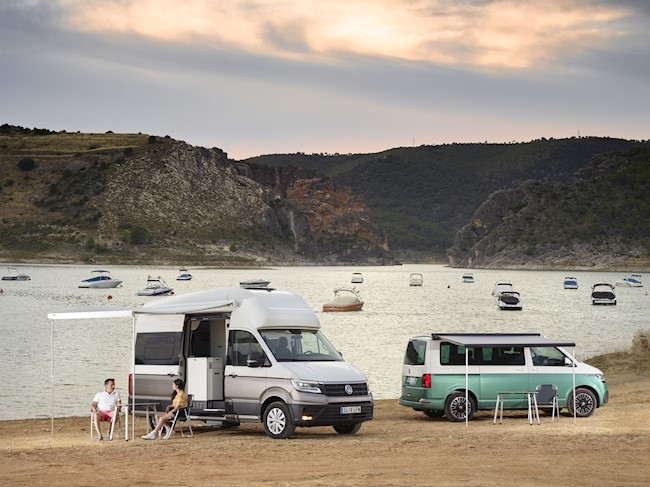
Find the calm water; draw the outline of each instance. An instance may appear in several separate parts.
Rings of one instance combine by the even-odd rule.
[[[367,374],[373,394],[379,399],[399,397],[402,359],[406,342],[412,335],[435,332],[540,332],[554,338],[576,340],[576,354],[581,360],[597,354],[628,348],[636,330],[648,328],[650,297],[645,288],[617,288],[618,305],[611,307],[591,306],[590,286],[597,282],[614,282],[623,277],[623,273],[563,271],[509,271],[473,270],[476,282],[468,285],[461,282],[463,270],[431,265],[409,265],[390,267],[285,267],[260,270],[231,270],[190,268],[195,280],[187,282],[177,281],[178,268],[142,266],[110,266],[113,276],[124,280],[123,287],[109,290],[78,289],[77,283],[90,275],[91,266],[17,266],[33,280],[25,282],[0,282],[4,292],[0,297],[0,368],[3,372],[0,399],[0,420],[49,416],[51,411],[50,324],[46,313],[65,309],[100,305],[137,306],[155,298],[136,297],[137,290],[145,287],[147,275],[161,275],[175,290],[176,294],[213,288],[237,286],[241,280],[260,278],[271,280],[273,287],[298,293],[315,310],[321,321],[323,331],[347,359]],[[115,377],[119,391],[125,395],[131,352],[131,321],[127,319],[54,321],[55,416],[85,415],[94,393],[102,389],[104,378]],[[352,272],[363,272],[365,283],[356,285],[365,301],[364,311],[349,313],[321,313],[321,305],[332,299],[334,287],[349,285]],[[495,280],[509,279],[522,296],[523,312],[500,312],[491,293]],[[566,275],[578,277],[579,290],[563,290],[562,281]],[[423,273],[423,287],[409,287],[409,275],[413,272]],[[6,275],[6,266],[0,266],[0,275]]]

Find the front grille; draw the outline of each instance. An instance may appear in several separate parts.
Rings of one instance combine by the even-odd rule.
[[[338,383],[334,384],[320,384],[321,391],[324,395],[332,397],[342,397],[363,396],[368,395],[368,388],[367,383]],[[346,385],[350,385],[352,388],[352,394],[348,395],[345,390]]]
[[[303,415],[313,416],[312,424],[322,423],[341,422],[347,420],[370,420],[373,416],[373,403],[337,403],[324,406],[308,406],[303,408]],[[361,406],[361,413],[345,414],[341,414],[339,409],[343,406]]]

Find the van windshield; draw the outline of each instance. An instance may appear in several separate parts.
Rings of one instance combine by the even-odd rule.
[[[342,357],[320,331],[316,330],[292,329],[270,329],[268,330],[259,330],[262,337],[275,357],[279,362],[298,361],[343,361]]]

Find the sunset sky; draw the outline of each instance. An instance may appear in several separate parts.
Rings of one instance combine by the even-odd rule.
[[[399,146],[461,142],[504,142],[591,135],[641,139],[650,139],[650,0],[163,0],[1,0],[0,11],[0,123],[60,130],[90,132],[138,132],[171,137],[196,145],[221,148],[235,159],[263,154],[292,152],[325,153],[376,152]]]

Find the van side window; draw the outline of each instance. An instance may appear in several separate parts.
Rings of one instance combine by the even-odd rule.
[[[426,341],[413,340],[408,343],[404,359],[404,365],[424,365],[425,361],[426,347]]]
[[[495,350],[494,365],[525,365],[525,361],[524,350],[522,347],[502,347]]]
[[[440,343],[440,365],[465,365],[465,358],[466,348],[462,345],[458,345],[445,342]],[[473,365],[477,364],[481,355],[481,349],[476,349],[476,357],[475,355],[475,351],[473,347],[467,347],[468,359],[469,364]]]
[[[533,364],[535,366],[565,366],[565,355],[560,350],[555,347],[530,347]]]
[[[259,343],[256,339],[250,332],[238,330],[230,331],[228,345],[228,364],[231,364],[235,366],[247,366],[248,353],[255,352],[263,353],[263,350]]]
[[[135,363],[147,365],[179,365],[182,332],[161,332],[159,333],[141,333],[137,334],[135,349]]]

